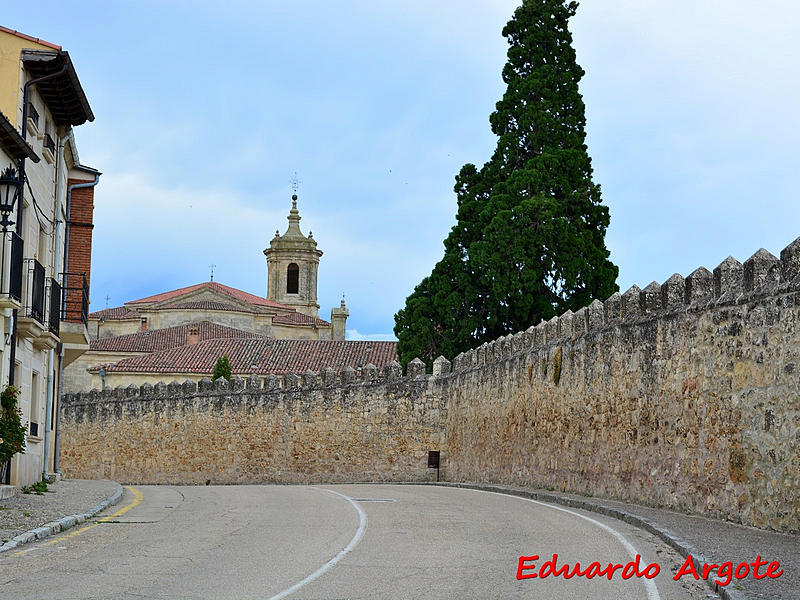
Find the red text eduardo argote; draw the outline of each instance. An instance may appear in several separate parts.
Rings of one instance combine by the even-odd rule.
[[[568,563],[558,564],[558,554],[554,553],[551,558],[541,563],[536,563],[541,558],[537,555],[519,556],[516,576],[518,580],[554,577],[569,579],[576,576],[591,579],[598,577],[604,577],[610,580],[619,572],[618,576],[622,579],[640,578],[651,579],[657,576],[661,569],[657,563],[641,564],[641,557],[638,553],[634,559],[625,564],[592,562],[583,569],[578,561],[573,566]],[[697,580],[715,576],[714,582],[721,586],[727,586],[734,578],[741,579],[751,576],[755,580],[780,577],[783,572],[778,561],[765,561],[759,554],[753,562],[742,562],[735,565],[731,560],[720,564],[700,562],[697,567],[692,555],[688,555],[682,565],[672,578],[676,580],[688,575]]]

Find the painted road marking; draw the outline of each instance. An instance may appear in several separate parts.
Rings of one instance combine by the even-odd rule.
[[[143,500],[143,496],[142,492],[135,488],[130,486],[124,486],[135,495],[132,502],[111,515],[98,519],[96,522],[71,532],[64,535],[58,535],[55,539],[39,544],[35,547],[17,552],[13,555],[18,556],[27,553],[33,550],[54,544],[76,536],[103,523],[108,522],[124,514],[139,504]]]
[[[609,526],[592,518],[569,509],[524,497],[485,490],[479,490],[471,489],[471,491],[476,491],[484,493],[494,494],[531,502],[542,506],[567,513],[581,518],[605,530],[614,536],[630,554],[631,559],[635,559],[636,555],[640,554],[628,540],[621,533]],[[646,587],[648,600],[661,600],[655,582],[650,579],[645,579],[641,581]]]
[[[355,534],[349,543],[334,557],[314,572],[302,580],[274,596],[269,600],[278,600],[291,594],[313,581],[326,572],[337,563],[358,544],[367,526],[367,516],[354,499],[337,492],[323,488],[316,488],[336,495],[346,500],[355,508],[359,515],[359,525]]]

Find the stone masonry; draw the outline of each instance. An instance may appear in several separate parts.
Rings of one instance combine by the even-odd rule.
[[[379,371],[367,364],[358,377],[352,369],[242,380],[146,386],[68,395],[63,400],[62,467],[68,477],[111,477],[130,483],[213,483],[427,480],[426,450],[441,450],[443,479],[539,486],[689,511],[786,532],[800,532],[800,237],[776,257],[761,249],[743,264],[730,257],[711,272],[701,267],[685,278],[675,274],[663,283],[630,290],[461,354],[451,363],[439,357],[428,376],[421,361],[410,362],[405,377],[396,362]]]

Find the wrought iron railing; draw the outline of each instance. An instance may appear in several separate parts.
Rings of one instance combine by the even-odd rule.
[[[34,124],[37,128],[39,125],[39,120],[40,116],[37,110],[32,102],[29,102],[28,107],[28,117]]]
[[[88,282],[84,273],[73,273],[67,272],[61,273],[62,279],[62,301],[61,320],[76,323],[80,322],[87,326],[88,320],[89,294],[89,287]]]
[[[44,324],[45,294],[45,268],[36,258],[24,259],[27,264],[27,288],[25,312],[25,316],[32,318],[40,323]]]
[[[51,278],[49,282],[49,294],[48,317],[48,330],[55,335],[58,336],[60,331],[61,309],[62,296],[61,291],[61,286],[55,279]]]
[[[44,148],[48,149],[51,153],[55,154],[55,143],[53,139],[49,133],[45,133],[44,138],[43,144]]]
[[[2,272],[0,276],[0,295],[4,297],[8,297],[20,303],[22,298],[23,280],[24,245],[22,238],[14,232],[5,233],[5,239],[11,242],[7,244],[3,244],[1,264],[0,268]],[[5,263],[8,256],[8,264]]]

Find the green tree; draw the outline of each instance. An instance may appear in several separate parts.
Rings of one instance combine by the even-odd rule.
[[[26,427],[22,424],[20,411],[17,402],[19,394],[19,389],[8,385],[0,395],[0,469],[17,453],[24,453],[25,437],[27,432]]]
[[[228,356],[224,355],[219,357],[215,365],[212,376],[212,380],[215,380],[221,377],[225,378],[226,380],[230,380],[232,373],[231,365]]]
[[[492,158],[479,169],[467,163],[456,176],[457,222],[444,242],[445,254],[427,278],[417,286],[395,318],[401,360],[404,364],[416,355],[428,362],[441,353],[449,358],[476,345],[525,328],[569,309],[576,310],[596,298],[605,299],[616,290],[617,267],[610,262],[604,236],[610,220],[608,210],[601,202],[600,187],[592,181],[592,165],[585,142],[585,107],[577,85],[585,72],[577,64],[567,21],[575,14],[577,3],[560,0],[524,0],[502,32],[509,42],[508,59],[502,73],[507,89],[490,117],[491,130],[499,137]]]

